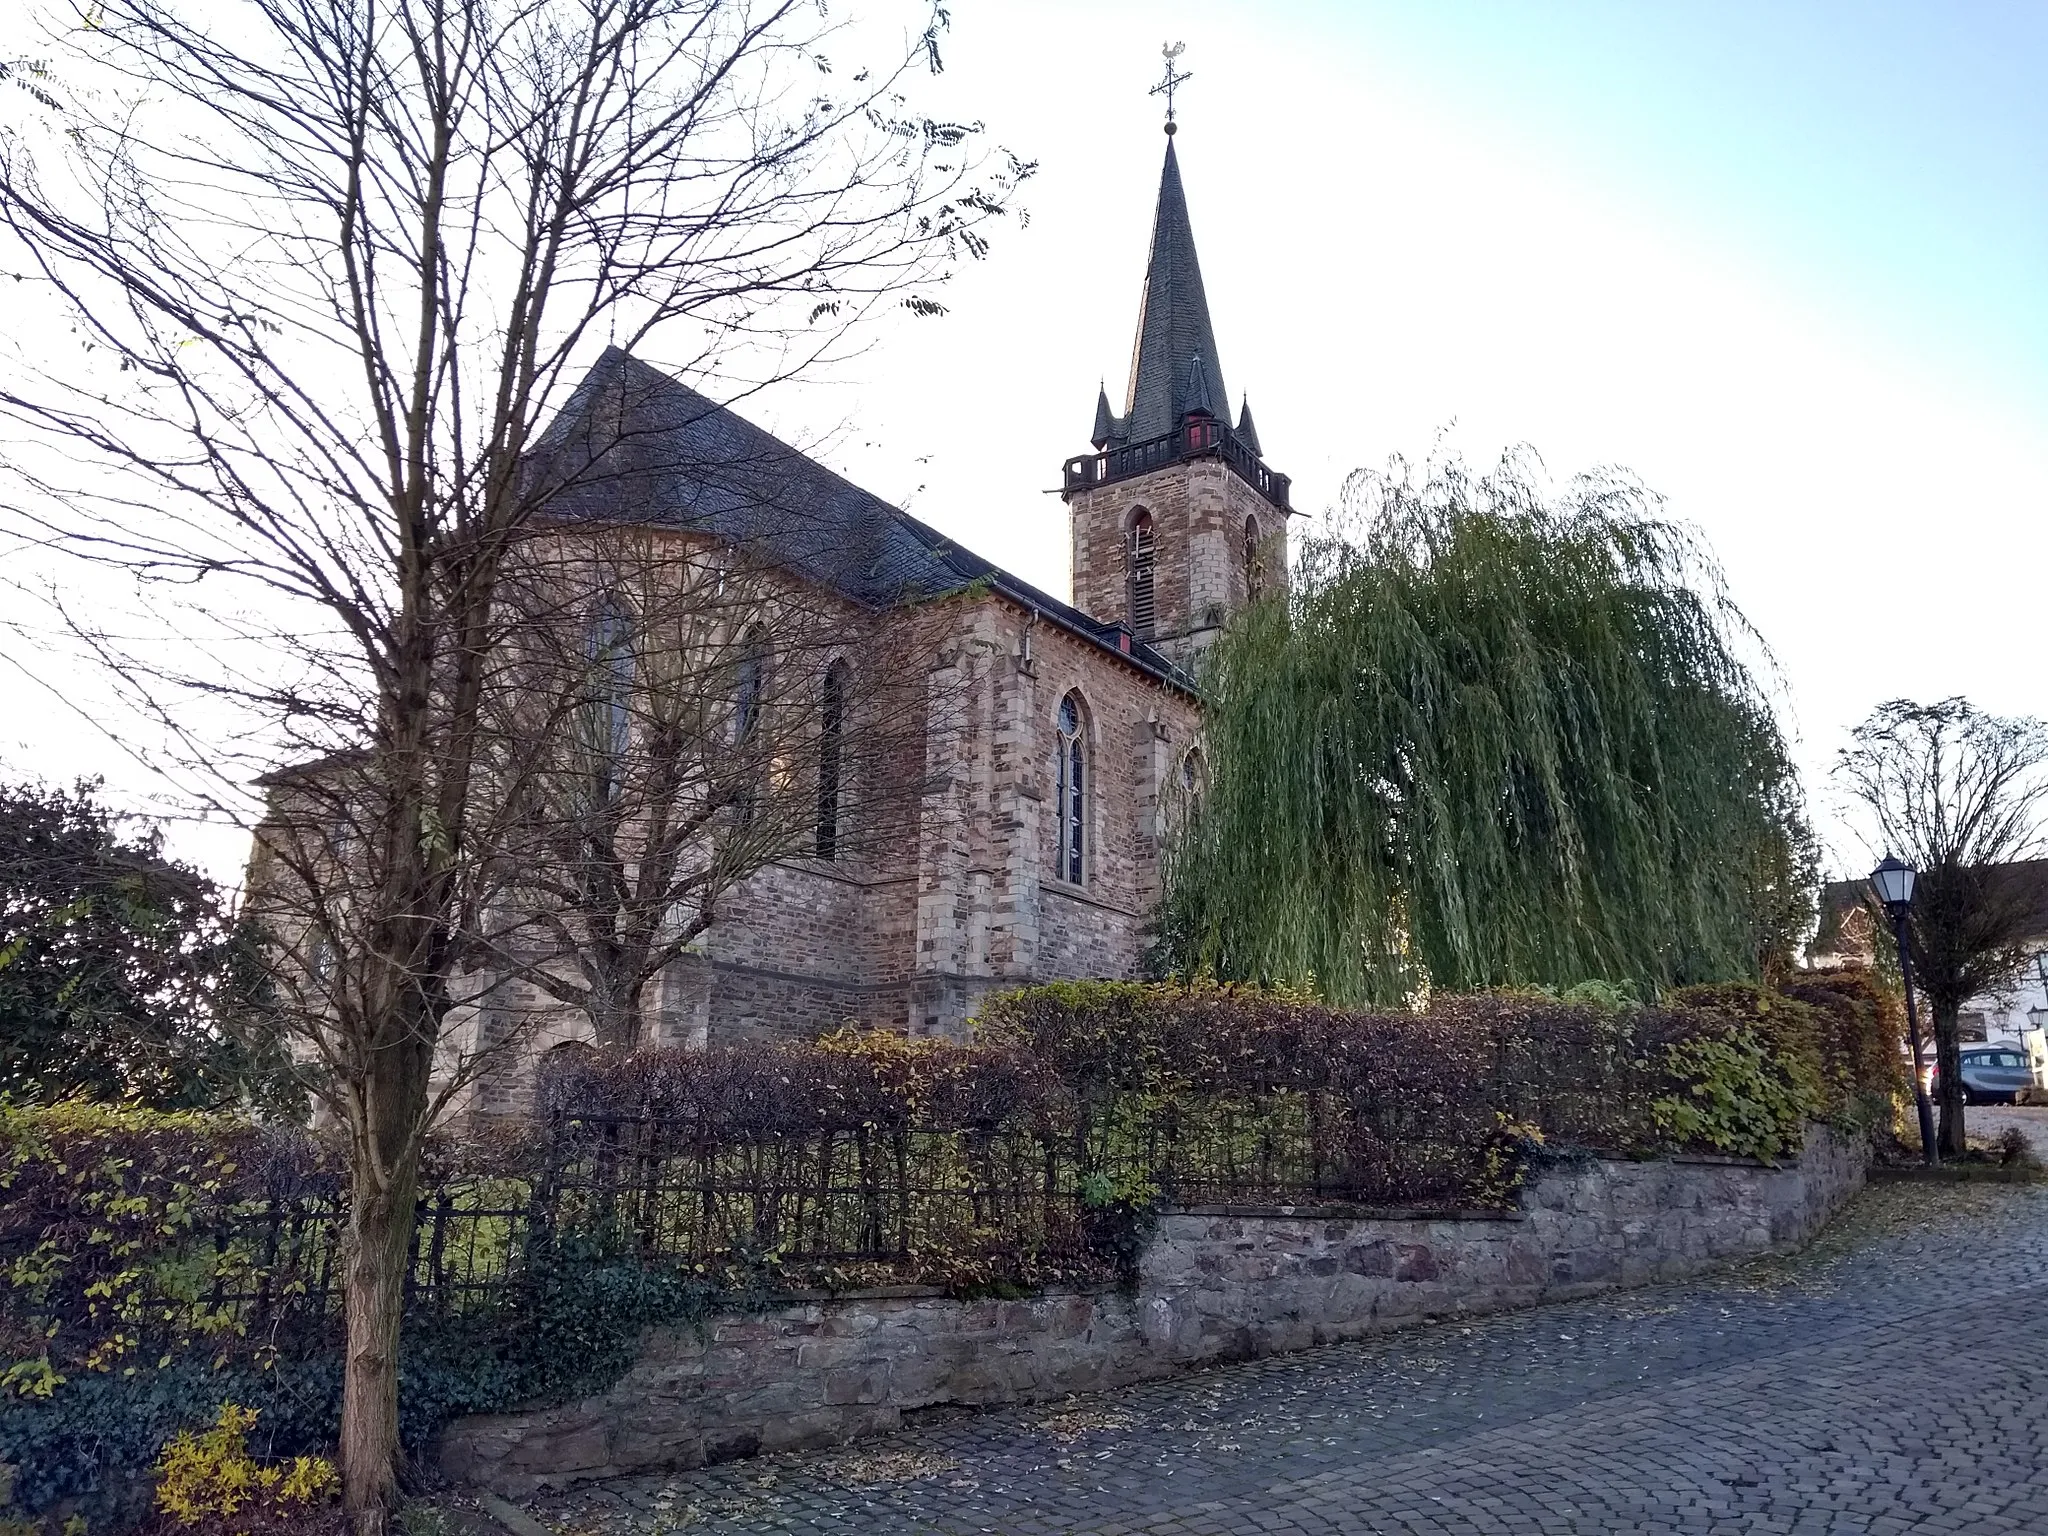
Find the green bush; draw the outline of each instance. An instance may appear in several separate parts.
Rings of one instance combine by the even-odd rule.
[[[1665,1048],[1665,1061],[1673,1081],[1673,1091],[1653,1101],[1654,1122],[1672,1144],[1684,1148],[1702,1148],[1770,1163],[1797,1149],[1821,1094],[1817,1069],[1798,1055],[1777,1054],[1751,1029],[1739,1027],[1718,1036],[1711,1035],[1675,1042]]]

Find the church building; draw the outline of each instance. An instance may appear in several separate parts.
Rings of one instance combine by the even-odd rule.
[[[1161,845],[1175,806],[1203,777],[1194,662],[1250,598],[1285,588],[1289,479],[1266,466],[1247,404],[1232,412],[1169,124],[1129,376],[1120,409],[1099,392],[1088,451],[1064,462],[1062,490],[1071,521],[1072,591],[1064,601],[989,563],[662,372],[614,348],[599,360],[543,440],[544,450],[588,437],[607,471],[569,488],[550,520],[675,529],[774,550],[776,569],[817,600],[872,615],[876,646],[907,651],[957,706],[935,719],[924,745],[922,803],[912,831],[879,847],[820,835],[816,855],[774,860],[720,901],[714,922],[655,983],[642,1043],[670,1047],[812,1034],[847,1022],[959,1039],[986,993],[1038,982],[1140,975],[1161,893]],[[530,985],[512,982],[451,1018],[447,1046],[465,1054],[511,1033],[526,1036],[525,1059],[594,1039],[590,1023]],[[495,1073],[472,1108],[511,1107],[531,1072]]]
[[[1138,975],[1160,893],[1161,837],[1174,793],[1200,781],[1200,706],[1191,675],[1195,658],[1251,596],[1285,587],[1289,480],[1265,465],[1248,404],[1232,418],[1170,125],[1123,408],[1098,394],[1089,452],[1065,461],[1062,487],[1071,522],[1072,592],[1065,602],[998,568],[673,380],[615,351],[595,371],[625,381],[653,456],[708,484],[746,487],[707,509],[704,484],[639,484],[629,496],[607,481],[605,516],[642,516],[687,504],[693,522],[748,537],[768,507],[802,510],[803,535],[782,539],[799,574],[841,598],[879,609],[951,595],[939,661],[966,704],[928,744],[927,764],[938,784],[911,845],[859,858],[783,861],[753,877],[663,985],[654,1044],[686,1044],[804,1033],[850,1021],[958,1037],[985,992],[1036,982]],[[548,1032],[561,1040],[577,1033],[567,1020]]]

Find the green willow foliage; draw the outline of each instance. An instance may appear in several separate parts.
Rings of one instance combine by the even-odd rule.
[[[1454,459],[1432,461],[1419,484],[1406,468],[1351,476],[1336,532],[1310,537],[1299,554],[1291,596],[1254,605],[1208,655],[1207,783],[1171,848],[1160,957],[1167,972],[1310,986],[1335,1004],[1394,1003],[1426,986],[1458,990],[1618,976],[1653,985],[1754,976],[1776,970],[1806,922],[1815,858],[1796,779],[1765,692],[1737,652],[1756,643],[1705,551],[1628,475],[1583,475],[1554,497],[1526,452],[1479,476]]]

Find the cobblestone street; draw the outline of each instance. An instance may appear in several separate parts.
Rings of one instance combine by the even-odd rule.
[[[902,1434],[833,1452],[780,1455],[671,1478],[634,1479],[542,1499],[533,1512],[562,1532],[650,1535],[657,1532],[1092,1533],[1742,1533],[2048,1532],[2048,1325],[2048,1190],[2040,1186],[1891,1184],[1873,1188],[1804,1256],[1754,1264],[1699,1282],[1415,1331],[1061,1403],[978,1413],[936,1412]]]

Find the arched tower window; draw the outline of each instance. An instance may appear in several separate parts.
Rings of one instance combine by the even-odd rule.
[[[1055,872],[1059,878],[1076,884],[1083,883],[1085,871],[1086,775],[1084,719],[1078,695],[1069,693],[1062,701],[1057,715],[1055,824],[1056,828]]]
[[[822,689],[818,756],[816,852],[820,858],[836,859],[839,842],[843,740],[848,671],[847,662],[839,658],[827,668]]]
[[[1149,512],[1141,510],[1131,519],[1128,536],[1128,560],[1130,579],[1130,617],[1133,633],[1149,639],[1155,631],[1157,615],[1156,598],[1156,532],[1153,518]]]
[[[1260,530],[1257,517],[1248,515],[1244,526],[1243,548],[1247,601],[1255,601],[1262,595],[1264,586],[1264,574],[1261,557]]]

